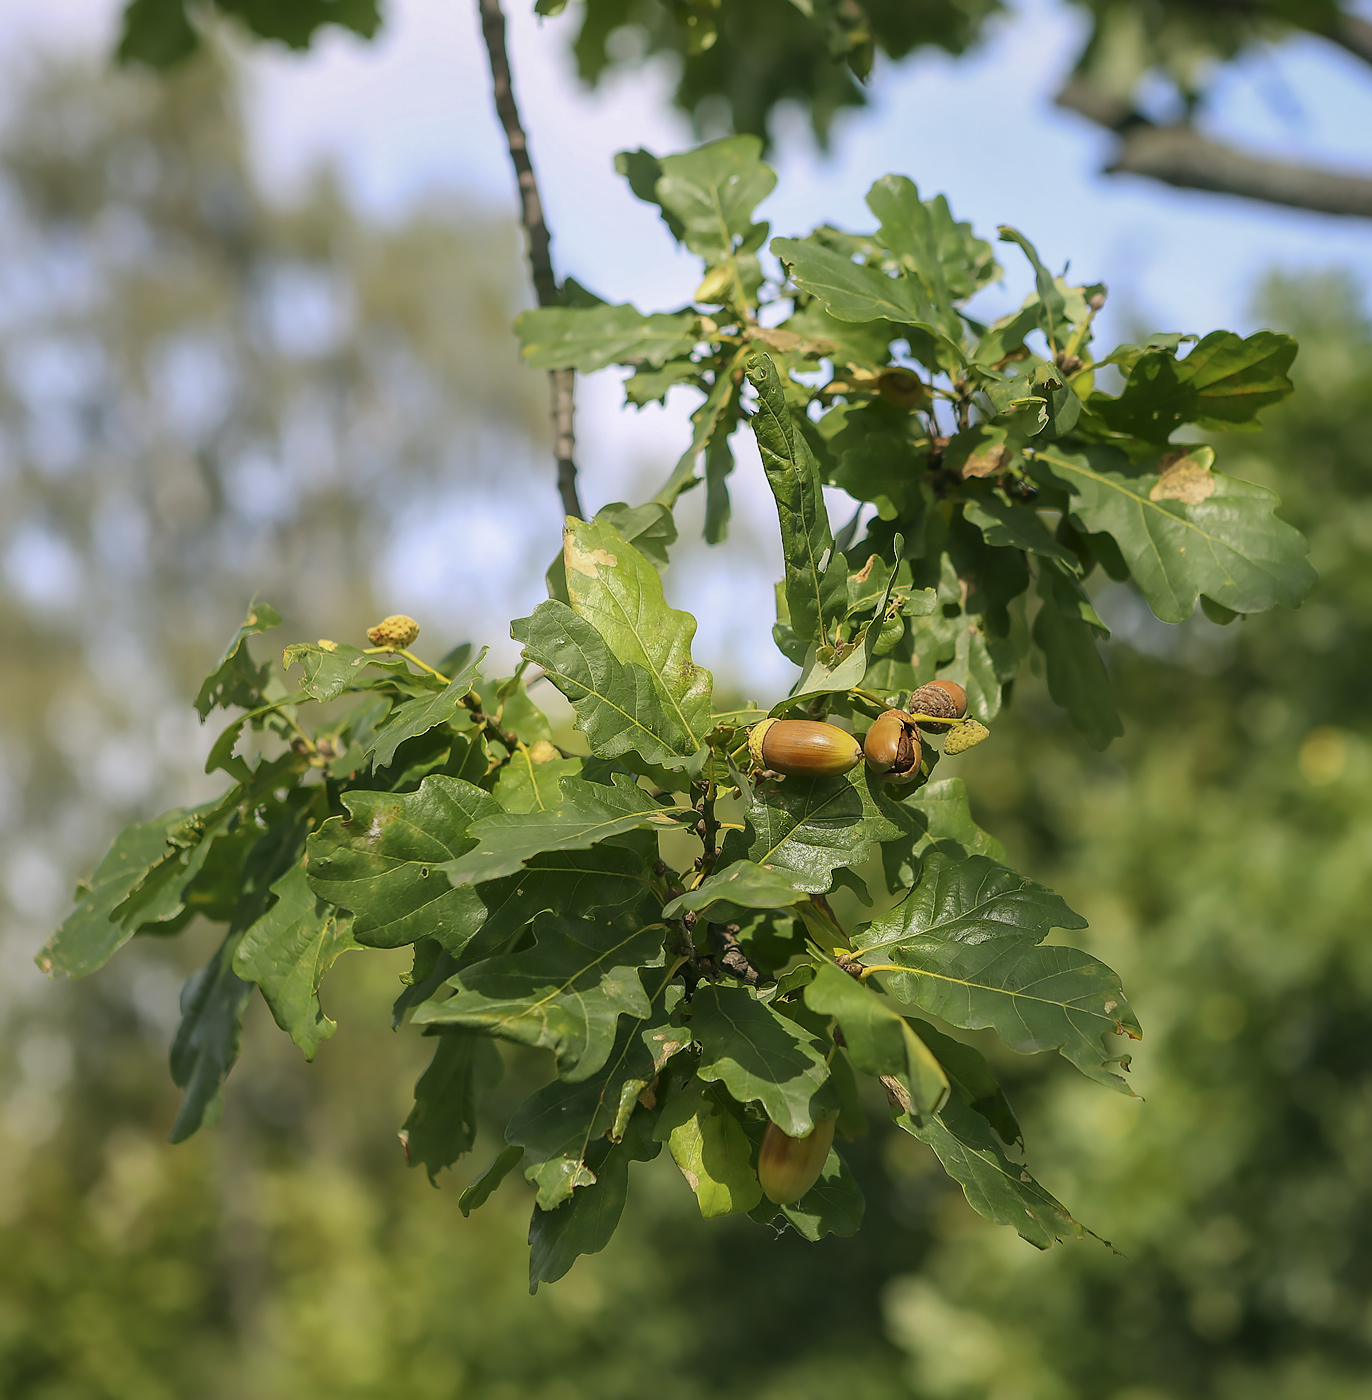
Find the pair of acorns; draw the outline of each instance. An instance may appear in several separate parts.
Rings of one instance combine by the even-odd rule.
[[[787,776],[832,777],[847,773],[865,759],[869,769],[897,783],[910,782],[919,776],[922,752],[919,724],[939,732],[951,727],[930,716],[956,721],[966,715],[967,701],[964,688],[953,681],[938,680],[922,686],[911,695],[910,710],[887,709],[873,723],[862,742],[842,728],[818,720],[767,719],[754,726],[749,733],[749,753],[758,766]]]

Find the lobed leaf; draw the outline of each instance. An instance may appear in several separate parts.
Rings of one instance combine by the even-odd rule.
[[[451,953],[459,955],[487,917],[485,906],[471,888],[457,888],[444,876],[449,864],[471,850],[476,841],[474,826],[500,812],[492,796],[461,779],[430,774],[413,794],[349,791],[341,799],[350,816],[331,819],[309,838],[309,884],[320,897],[354,913],[353,936],[360,945],[393,948],[430,936]]]
[[[1228,331],[1216,331],[1204,337],[1183,360],[1176,359],[1177,344],[1151,344],[1129,358],[1126,386],[1118,397],[1093,392],[1088,404],[1113,430],[1164,444],[1176,428],[1186,423],[1213,430],[1255,429],[1258,412],[1288,396],[1294,389],[1287,375],[1297,352],[1297,343],[1289,335],[1263,330],[1245,338]]]
[[[908,1021],[885,1004],[871,988],[863,985],[828,961],[818,964],[814,980],[804,990],[804,1000],[809,1009],[838,1021],[849,1058],[855,1069],[875,1077],[890,1076],[900,1080],[909,1095],[913,1111],[920,1117],[938,1112],[948,1098],[949,1080],[938,1060]]]
[[[441,724],[451,723],[458,712],[463,710],[463,703],[480,673],[478,669],[488,649],[482,648],[478,656],[458,673],[442,691],[408,700],[394,709],[363,750],[378,769],[389,766],[401,744]]]
[[[1153,612],[1165,622],[1182,622],[1192,615],[1200,594],[1237,613],[1261,612],[1278,604],[1297,607],[1313,584],[1316,575],[1305,557],[1308,546],[1299,532],[1274,516],[1279,499],[1265,488],[1214,473],[1186,501],[1157,492],[1161,476],[1126,476],[1120,471],[1124,460],[1108,449],[1093,448],[1075,455],[1047,449],[1034,456],[1038,471],[1070,490],[1072,515],[1087,533],[1104,532],[1114,539]]]
[[[745,858],[757,865],[768,867],[790,879],[798,891],[820,894],[830,888],[836,868],[861,865],[875,844],[899,836],[899,829],[877,804],[868,772],[860,766],[852,775],[832,778],[788,778],[778,782],[758,784],[746,814],[746,832],[730,832],[723,848],[727,862]]]
[[[476,848],[440,867],[454,886],[472,885],[514,874],[534,856],[553,851],[584,850],[610,838],[639,828],[665,826],[695,815],[690,809],[664,808],[625,774],[616,774],[614,786],[605,786],[570,777],[562,782],[563,803],[556,812],[534,810],[527,813],[498,813],[483,815],[472,823],[470,833]]]
[[[423,1165],[431,1182],[471,1148],[477,1132],[477,1106],[480,1095],[499,1083],[504,1065],[496,1048],[488,1038],[449,1028],[437,1036],[433,1058],[415,1085],[414,1104],[400,1132],[408,1166]]]
[[[814,1034],[757,999],[752,990],[719,984],[698,988],[691,1002],[690,1031],[702,1050],[696,1072],[702,1080],[721,1083],[739,1103],[759,1102],[770,1119],[792,1137],[804,1136],[814,1127],[814,1114],[829,1105],[834,1093],[826,1088],[829,1070],[821,1044]]]
[[[671,1156],[692,1190],[703,1219],[713,1219],[754,1210],[763,1197],[753,1159],[753,1145],[740,1122],[699,1079],[693,1078],[686,1086],[669,1097],[658,1118],[653,1138],[667,1143]]]
[[[627,1197],[627,1178],[629,1163],[654,1159],[660,1151],[660,1144],[653,1140],[651,1115],[643,1110],[631,1116],[621,1143],[598,1143],[590,1154],[596,1181],[580,1190],[555,1210],[545,1212],[535,1205],[530,1227],[530,1293],[535,1293],[540,1282],[554,1282],[565,1275],[580,1255],[599,1252],[607,1245],[617,1226]]]
[[[1085,924],[1055,893],[979,855],[957,862],[934,850],[926,856],[920,883],[900,907],[853,934],[853,945],[868,966],[890,961],[891,969],[879,974],[892,994],[964,1029],[994,1028],[1009,1047],[1026,1054],[1055,1048],[1089,1077],[1130,1094],[1128,1087],[1110,1066],[1128,1067],[1128,1057],[1108,1045],[1117,1034],[1140,1038],[1139,1026],[1111,969],[1078,949],[1037,945],[1052,927],[1079,928]]]
[[[538,1186],[537,1205],[545,1211],[554,1209],[577,1189],[593,1184],[597,1178],[586,1160],[592,1144],[602,1138],[620,1142],[641,1093],[670,1057],[690,1043],[690,1032],[665,1023],[648,1029],[641,1020],[623,1019],[607,1061],[592,1077],[570,1085],[558,1079],[540,1089],[515,1111],[506,1128],[507,1141],[524,1149],[525,1177]]]
[[[582,373],[590,373],[614,364],[646,364],[656,368],[691,351],[697,340],[697,318],[692,311],[643,315],[631,305],[598,305],[589,308],[543,307],[523,312],[514,323],[521,342],[521,352],[526,364],[535,369],[573,369]]]
[[[320,1044],[334,1033],[337,1024],[323,1013],[318,994],[323,976],[342,953],[358,946],[350,932],[352,920],[314,894],[302,865],[297,865],[270,887],[276,902],[246,930],[233,955],[233,972],[245,981],[258,984],[277,1024],[303,1051],[307,1060],[312,1060]]]
[[[1008,1160],[986,1121],[955,1095],[939,1115],[918,1121],[893,1104],[893,1116],[900,1127],[932,1148],[948,1175],[961,1186],[970,1205],[988,1220],[1013,1227],[1023,1239],[1043,1250],[1066,1238],[1084,1238],[1089,1232],[1021,1166]]]
[[[534,920],[534,946],[524,951],[490,958],[462,969],[449,983],[456,989],[449,1001],[423,1003],[413,1014],[415,1024],[458,1025],[519,1043],[554,1050],[559,1076],[571,1083],[587,1080],[607,1063],[615,1043],[619,1017],[625,1014],[641,1022],[649,1016],[649,999],[641,983],[640,969],[660,965],[665,925],[628,918],[607,922],[543,913]]]
[[[202,722],[215,707],[227,708],[236,706],[251,710],[262,702],[270,674],[270,664],[255,664],[245,644],[249,637],[280,625],[281,617],[269,604],[254,602],[216,667],[202,683],[194,703]]]

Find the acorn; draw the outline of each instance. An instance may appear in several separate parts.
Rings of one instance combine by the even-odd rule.
[[[751,728],[748,741],[749,753],[757,766],[788,776],[833,777],[847,773],[862,761],[863,750],[853,735],[834,725],[818,721],[768,718]]]
[[[922,750],[919,732],[911,715],[903,710],[889,709],[874,721],[863,741],[863,751],[868,766],[873,772],[884,774],[889,780],[899,783],[912,781],[919,776]]]
[[[910,697],[909,708],[913,713],[960,719],[967,714],[967,696],[964,688],[952,680],[938,679],[918,688]],[[954,726],[919,720],[920,726],[934,732],[942,732]]]
[[[883,399],[897,407],[909,410],[916,408],[923,402],[926,392],[926,386],[913,371],[902,367],[891,367],[882,371],[877,380],[878,392]]]
[[[822,1171],[832,1145],[836,1121],[829,1119],[816,1124],[810,1133],[802,1137],[791,1137],[773,1122],[769,1122],[759,1154],[758,1175],[762,1189],[767,1198],[778,1205],[788,1205],[800,1200],[815,1184]]]

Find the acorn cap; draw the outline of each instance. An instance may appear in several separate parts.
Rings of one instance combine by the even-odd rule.
[[[766,766],[762,746],[767,731],[777,722],[775,718],[768,718],[755,725],[749,730],[748,739],[748,747],[750,758],[757,767],[762,768]]]

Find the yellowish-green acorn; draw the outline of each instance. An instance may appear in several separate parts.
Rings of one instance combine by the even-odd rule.
[[[926,395],[926,387],[917,374],[906,368],[897,366],[884,369],[878,377],[878,392],[883,399],[899,408],[912,409],[920,406]]]
[[[862,761],[863,750],[853,735],[835,725],[813,720],[767,719],[752,727],[749,733],[749,753],[756,765],[787,776],[830,777],[844,775]]]
[[[758,1175],[763,1192],[769,1200],[780,1205],[788,1205],[800,1200],[815,1184],[822,1171],[832,1145],[835,1124],[833,1118],[818,1123],[809,1134],[799,1138],[791,1137],[773,1122],[769,1122],[759,1154]]]

